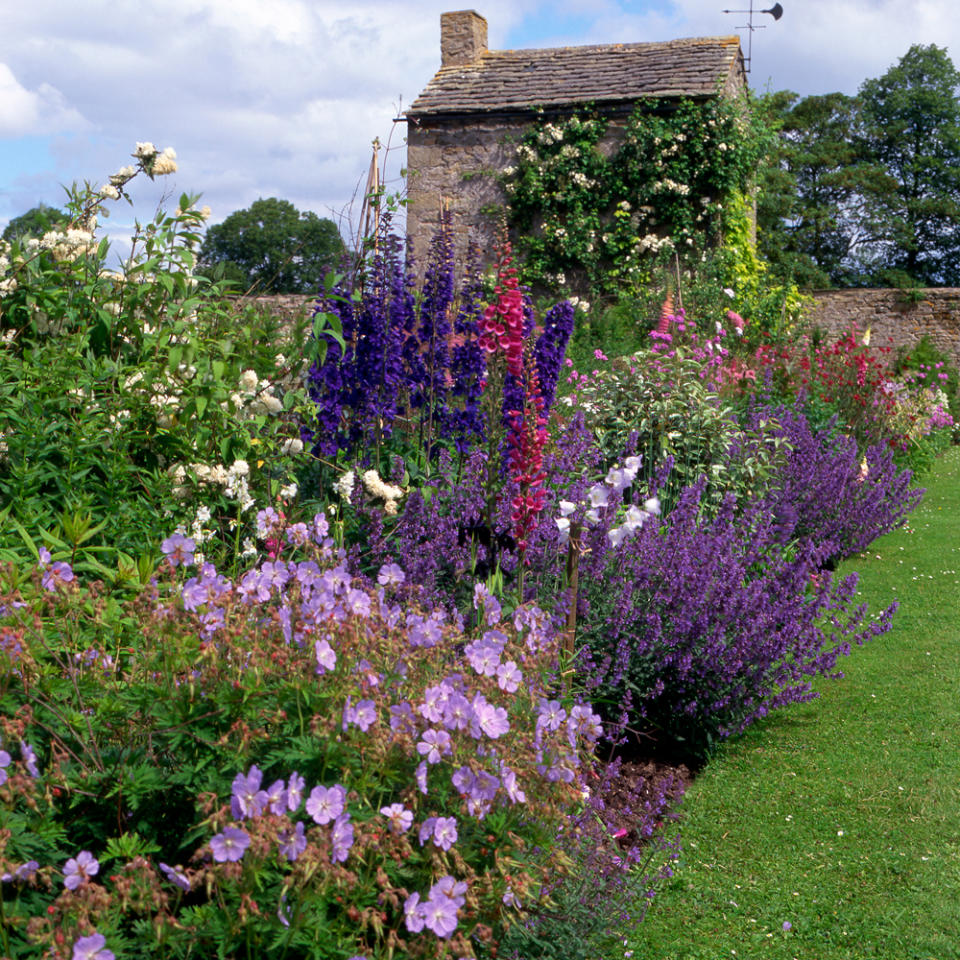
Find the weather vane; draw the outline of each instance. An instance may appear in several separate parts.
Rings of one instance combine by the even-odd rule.
[[[752,52],[752,35],[754,30],[766,28],[764,25],[755,26],[752,19],[754,13],[753,0],[750,0],[750,6],[748,10],[734,10],[726,9],[721,12],[728,13],[749,13],[748,24],[736,27],[736,29],[749,29],[748,49],[748,53],[745,59],[745,72],[749,73],[751,68]],[[765,10],[758,10],[757,13],[764,13],[772,15],[775,21],[780,19],[783,14],[783,8],[779,2],[776,2],[773,7]]]

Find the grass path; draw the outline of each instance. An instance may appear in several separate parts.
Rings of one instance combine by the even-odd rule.
[[[875,612],[897,597],[901,604],[892,629],[844,661],[845,679],[817,683],[823,698],[776,713],[729,746],[703,771],[684,801],[682,828],[684,851],[674,879],[662,887],[630,945],[635,960],[755,960],[960,960],[960,448],[951,448],[926,480],[927,494],[907,527],[884,537],[845,568],[859,570],[862,597]]]

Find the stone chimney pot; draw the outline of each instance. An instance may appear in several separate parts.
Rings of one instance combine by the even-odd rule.
[[[441,13],[441,63],[443,67],[469,64],[477,61],[487,50],[487,20],[472,10]]]

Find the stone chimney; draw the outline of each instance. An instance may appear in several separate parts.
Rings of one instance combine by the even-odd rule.
[[[487,20],[472,10],[441,13],[441,67],[469,64],[479,60],[481,55],[487,51]]]

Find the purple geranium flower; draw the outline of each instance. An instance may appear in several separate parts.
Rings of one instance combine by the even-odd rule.
[[[193,539],[186,537],[182,534],[176,533],[164,540],[161,545],[161,550],[168,558],[171,564],[175,567],[181,564],[188,565],[193,563],[196,544]]]
[[[297,822],[295,829],[285,828],[278,835],[278,841],[280,853],[292,862],[296,861],[306,848],[307,842],[305,837],[304,826],[303,822]]]
[[[496,669],[497,679],[499,687],[508,693],[514,693],[519,687],[523,679],[522,673],[512,659],[504,663],[499,664]]]
[[[282,779],[274,782],[266,791],[266,795],[270,813],[276,815],[280,815],[287,811],[287,799],[284,781]]]
[[[39,772],[36,753],[28,743],[22,741],[20,744],[21,755],[29,775],[33,778],[39,778]]]
[[[424,925],[439,937],[444,939],[449,938],[457,927],[457,913],[458,909],[455,902],[443,894],[430,900],[422,907]]]
[[[398,834],[405,832],[411,827],[413,820],[413,813],[405,808],[401,803],[395,803],[381,808],[379,812],[389,819],[391,831]]]
[[[416,933],[424,930],[424,920],[423,907],[419,904],[420,897],[419,893],[415,892],[406,899],[404,906],[404,917],[407,930],[412,933]]]
[[[222,833],[211,838],[210,845],[214,860],[218,862],[237,862],[242,858],[250,843],[250,838],[244,830],[233,827],[226,827]]]
[[[498,738],[509,731],[510,727],[505,708],[498,707],[486,701],[482,694],[476,694],[472,703],[473,711],[473,721],[471,727],[471,734],[475,737],[479,738],[481,732],[493,739]]]
[[[303,790],[305,786],[305,778],[300,775],[296,772],[292,772],[289,778],[286,792],[287,808],[289,812],[296,812],[303,798]]]
[[[66,863],[63,870],[65,887],[71,891],[80,886],[83,882],[96,874],[99,870],[99,863],[89,851],[81,851],[76,858],[70,858]]]
[[[321,675],[334,670],[336,665],[336,654],[326,639],[320,639],[315,642],[316,673]]]
[[[171,867],[164,863],[158,863],[159,868],[170,881],[185,891],[189,891],[191,887],[191,883],[188,877],[180,867]]]
[[[430,890],[429,895],[429,899],[437,899],[442,895],[451,899],[459,909],[465,904],[465,894],[468,888],[468,884],[464,881],[457,881],[453,876],[447,875],[438,880]]]
[[[12,758],[10,754],[0,748],[0,786],[7,782],[7,774],[5,768],[12,762]]]
[[[347,858],[354,841],[354,830],[348,814],[342,814],[336,818],[332,832],[332,859],[336,862],[344,862]]]
[[[261,789],[262,773],[254,764],[246,775],[241,773],[236,776],[232,785],[231,810],[233,817],[239,820],[260,815],[268,801],[267,792]]]
[[[351,724],[355,724],[365,733],[377,719],[377,711],[375,702],[367,698],[358,702],[355,708],[348,703],[344,711],[344,729]]]
[[[69,563],[61,561],[57,561],[48,569],[44,573],[42,577],[42,585],[47,591],[52,591],[65,584],[74,580],[75,576]]]
[[[113,952],[105,947],[106,940],[103,935],[96,932],[89,936],[80,938],[73,944],[72,960],[114,960],[115,956]]]
[[[35,860],[31,860],[16,868],[12,873],[5,873],[0,876],[0,881],[7,883],[15,880],[24,881],[33,881],[40,864]]]
[[[455,817],[438,817],[434,826],[433,837],[435,844],[445,851],[449,851],[450,847],[455,843],[458,837]]]
[[[378,584],[386,586],[404,583],[405,578],[404,570],[394,563],[389,563],[381,567],[378,576]]]
[[[346,789],[338,784],[328,788],[321,786],[316,786],[312,790],[306,804],[307,813],[320,825],[324,825],[336,819],[343,813],[346,796]]]
[[[421,739],[416,746],[417,751],[420,755],[425,756],[428,763],[433,764],[440,762],[442,755],[450,753],[452,749],[450,736],[446,731],[430,728],[425,731]]]

